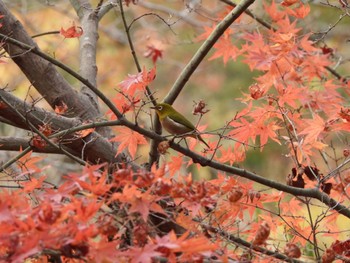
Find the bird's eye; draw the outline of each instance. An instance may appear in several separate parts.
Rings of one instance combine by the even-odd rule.
[[[162,106],[158,106],[158,110],[160,111],[164,108]]]

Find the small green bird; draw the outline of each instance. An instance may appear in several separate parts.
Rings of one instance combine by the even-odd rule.
[[[176,135],[182,135],[192,137],[198,139],[202,142],[209,148],[209,146],[203,139],[194,125],[180,113],[175,110],[172,106],[166,103],[160,103],[150,109],[155,109],[163,128],[171,134]]]

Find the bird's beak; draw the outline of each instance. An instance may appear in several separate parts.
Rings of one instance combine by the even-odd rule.
[[[150,107],[150,108],[155,110],[157,108],[155,107]]]

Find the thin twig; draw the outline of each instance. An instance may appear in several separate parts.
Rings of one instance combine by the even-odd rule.
[[[137,57],[133,44],[130,34],[130,29],[132,25],[136,20],[134,20],[128,27],[126,20],[124,10],[122,4],[122,0],[119,0],[119,4],[123,23],[127,37],[130,49],[136,66],[139,73],[142,70]],[[149,157],[147,169],[150,170],[152,166],[154,163],[158,164],[159,158],[159,154],[157,150],[158,142],[160,141],[151,140],[150,147]],[[162,131],[160,123],[156,115],[153,119],[153,120],[155,131],[157,134],[161,134]],[[150,100],[154,106],[157,104],[156,100],[152,94],[152,93],[147,85],[146,88],[146,95]]]
[[[201,223],[200,224],[201,226],[208,231],[219,235],[227,239],[231,242],[240,246],[240,247],[244,247],[250,250],[251,249],[262,254],[274,257],[274,258],[282,260],[288,262],[299,263],[303,263],[303,261],[298,260],[290,258],[287,256],[283,254],[257,246],[254,246],[253,244],[233,235],[228,233],[225,231],[218,228],[216,228],[207,224]]]

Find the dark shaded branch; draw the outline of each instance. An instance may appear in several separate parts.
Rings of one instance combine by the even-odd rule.
[[[84,148],[83,159],[93,163],[97,163],[106,162],[110,163],[119,162],[124,162],[128,159],[124,154],[115,158],[116,149],[112,145],[110,142],[97,133],[94,132],[84,138],[79,138],[73,134],[60,136],[59,139],[62,143],[62,147],[70,148],[70,152],[74,152],[76,156],[81,157]],[[60,131],[69,129],[81,125],[81,121],[77,119],[64,117],[44,110],[24,102],[10,93],[0,89],[0,97],[4,98],[36,127],[45,124],[50,124],[54,132],[55,131]],[[18,127],[24,129],[31,130],[26,121],[24,121],[18,117],[17,113],[8,107],[0,110],[0,116],[10,120]]]
[[[52,147],[56,148],[56,149],[70,158],[75,161],[82,165],[86,165],[85,161],[68,152],[51,141],[34,125],[29,121],[27,117],[30,116],[31,112],[29,111],[26,112],[26,116],[23,115],[17,108],[12,106],[5,98],[0,96],[0,100],[2,100],[7,106],[9,108],[17,115],[16,117],[20,119],[24,122],[25,122],[32,132],[34,132],[38,135],[39,135],[42,140],[46,142],[46,144],[51,146]]]
[[[30,147],[30,142],[31,138],[27,138],[7,137],[1,137],[0,135],[0,150],[5,151],[19,151],[28,147]],[[41,153],[56,154],[60,154],[61,152],[54,147],[49,145],[48,145],[43,148],[37,148],[31,149],[35,152]]]

